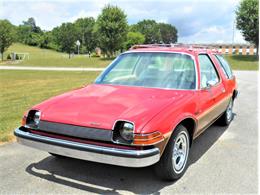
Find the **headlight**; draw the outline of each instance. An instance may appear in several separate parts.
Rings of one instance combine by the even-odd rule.
[[[30,110],[28,113],[28,115],[26,119],[26,126],[27,126],[31,128],[37,128],[39,124],[41,115],[41,112],[37,110]]]
[[[134,129],[134,125],[132,123],[126,122],[125,122],[122,127],[119,131],[121,136],[122,136],[122,138],[128,141],[132,141],[134,136],[133,137],[134,133],[133,135],[134,131],[133,133]]]
[[[40,111],[36,111],[34,117],[33,116],[33,120],[36,126],[37,125],[38,125],[40,121],[41,112]]]

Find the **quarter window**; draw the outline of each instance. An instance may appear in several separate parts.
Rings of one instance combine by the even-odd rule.
[[[225,59],[224,60],[223,56],[219,55],[215,55],[217,59],[220,64],[222,69],[223,69],[223,71],[227,78],[230,79],[233,77],[233,74],[231,69],[229,65]]]
[[[207,87],[209,83],[214,85],[218,83],[219,81],[219,77],[214,65],[210,59],[208,55],[204,54],[201,54],[197,57],[199,57],[200,70],[201,80],[201,88],[205,88]]]

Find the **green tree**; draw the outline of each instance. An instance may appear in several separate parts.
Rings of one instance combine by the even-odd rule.
[[[124,43],[126,40],[126,38],[128,27],[126,16],[123,11],[119,8],[115,6],[108,5],[103,8],[102,13],[98,16],[96,30],[98,35],[99,41],[99,45],[103,52],[105,52],[109,57],[114,54],[114,52],[118,50],[123,48]]]
[[[25,44],[33,46],[38,46],[41,44],[40,42],[44,33],[42,31],[40,28],[40,27],[37,26],[35,21],[34,18],[30,18],[26,21],[23,21],[23,24],[18,26],[16,36],[18,41]]]
[[[1,58],[3,62],[3,55],[7,48],[13,43],[14,37],[14,28],[12,24],[7,20],[0,20],[0,48]]]
[[[236,26],[240,31],[241,29],[242,34],[246,41],[250,42],[256,45],[257,49],[257,53],[258,55],[259,37],[259,18],[258,14],[259,6],[258,0],[242,0],[236,11]]]
[[[132,46],[138,44],[143,44],[145,40],[145,36],[142,34],[138,32],[128,32],[127,36],[127,40],[125,44],[125,49],[129,49]]]
[[[92,52],[95,48],[97,45],[96,37],[94,31],[94,29],[95,21],[93,17],[89,17],[87,18],[81,18],[76,20],[74,24],[75,24],[76,30],[78,35],[77,38],[80,42],[82,47],[84,48],[83,51],[83,53],[85,49],[88,52]]]
[[[59,48],[59,50],[65,52],[69,54],[69,58],[71,57],[71,53],[75,50],[75,43],[77,39],[77,33],[75,27],[75,25],[71,23],[63,23],[60,27],[56,27],[54,30],[53,37],[54,35],[54,40]]]
[[[166,44],[175,43],[177,42],[177,29],[173,26],[170,24],[161,23],[157,24],[159,25],[162,41],[162,42]]]
[[[157,21],[151,20],[145,20],[141,21],[136,24],[131,26],[131,31],[139,32],[145,36],[145,44],[150,44],[159,43],[163,40],[162,39],[159,26],[156,22]]]

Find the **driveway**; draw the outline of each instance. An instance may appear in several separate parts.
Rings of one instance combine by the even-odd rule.
[[[194,143],[191,150],[189,162],[190,165],[185,175],[179,180],[175,182],[168,182],[162,181],[156,178],[151,167],[137,169],[120,167],[83,161],[69,158],[58,159],[51,156],[47,153],[23,146],[16,143],[7,144],[0,146],[0,194],[45,194],[49,193],[54,194],[64,194],[93,193],[104,194],[108,193],[113,194],[122,194],[135,193],[142,194],[153,193],[157,194],[190,193],[257,193],[257,155],[258,125],[257,116],[258,112],[257,107],[257,72],[236,72],[240,93],[234,108],[235,115],[234,120],[228,128],[214,125],[202,134]]]

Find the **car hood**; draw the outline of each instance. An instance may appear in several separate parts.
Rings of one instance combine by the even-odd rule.
[[[177,90],[170,90],[151,88],[138,87],[93,84],[91,84],[83,88],[72,91],[50,99],[40,104],[36,105],[33,109],[39,109],[41,112],[41,120],[83,126],[106,129],[109,130],[113,129],[114,123],[118,120],[125,120],[134,122],[136,131],[136,133],[140,132],[144,125],[157,114],[168,106],[173,103],[179,103],[179,100],[186,96],[190,96],[192,93],[191,91]]]

